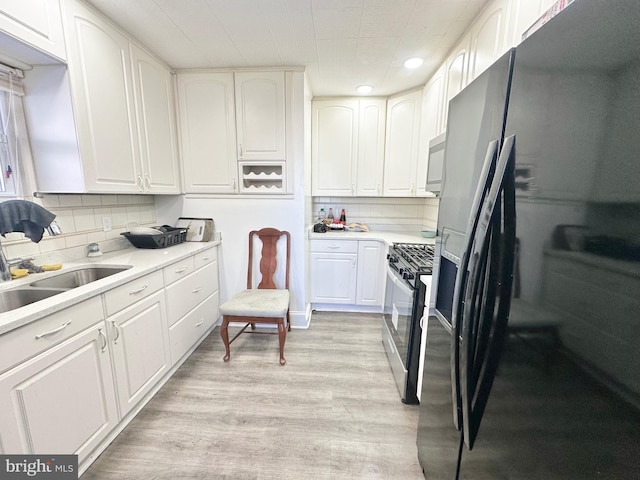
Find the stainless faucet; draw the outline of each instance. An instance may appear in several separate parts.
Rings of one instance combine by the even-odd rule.
[[[0,246],[0,282],[10,281],[12,279],[10,271],[10,266]]]

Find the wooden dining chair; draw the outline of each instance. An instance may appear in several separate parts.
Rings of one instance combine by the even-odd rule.
[[[289,273],[290,251],[290,234],[286,231],[281,231],[274,228],[265,228],[249,232],[249,253],[247,283],[247,289],[237,294],[219,308],[223,318],[220,332],[225,348],[224,362],[228,362],[230,358],[230,345],[241,333],[265,333],[278,334],[279,342],[280,364],[285,365],[286,361],[283,354],[287,331],[290,331],[289,308]],[[277,257],[277,244],[281,238],[285,240],[286,255],[284,267],[284,281],[280,288],[276,284],[275,278],[278,266]],[[254,246],[257,237],[262,243],[261,256],[259,264],[261,279],[258,285],[254,287],[253,277],[254,255]],[[237,322],[246,323],[242,329],[229,341],[228,326],[230,322]],[[270,332],[262,330],[256,330],[255,324],[277,324],[277,332]],[[252,330],[246,331],[250,325]]]

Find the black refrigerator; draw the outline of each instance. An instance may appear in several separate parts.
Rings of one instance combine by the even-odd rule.
[[[429,317],[417,440],[418,458],[427,479],[640,479],[640,190],[640,1],[577,0],[474,80],[450,102],[438,226],[439,262],[435,317]]]

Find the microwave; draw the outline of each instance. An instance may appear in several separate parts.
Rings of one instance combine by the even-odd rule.
[[[436,194],[440,193],[443,173],[446,137],[446,133],[444,133],[431,139],[429,143],[427,165],[427,175],[425,187],[426,191]]]

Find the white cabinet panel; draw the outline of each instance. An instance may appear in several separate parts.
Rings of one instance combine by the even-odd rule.
[[[145,193],[156,194],[175,194],[181,192],[177,146],[176,117],[175,113],[172,76],[170,71],[163,65],[150,55],[132,43],[131,48],[138,126],[140,140],[142,171],[143,176],[139,181]]]
[[[5,32],[23,42],[59,59],[66,60],[66,55],[62,19],[59,0],[0,0],[0,31]],[[34,61],[30,58],[25,58],[21,48],[17,45],[9,51],[2,52],[15,58],[21,57],[26,61]]]
[[[421,90],[411,92],[390,98],[387,103],[386,136],[384,175],[384,196],[401,197],[416,196],[416,174],[419,138]]]
[[[68,26],[69,42],[69,69],[75,115],[85,179],[89,192],[139,192],[138,180],[141,176],[131,70],[128,39],[103,19],[79,1],[68,2],[69,22]]]
[[[356,188],[355,195],[360,196],[381,196],[384,170],[386,107],[386,101],[381,99],[360,99],[359,112],[358,145],[357,163],[355,184]]]
[[[358,100],[322,100],[313,102],[312,109],[312,177],[314,195],[335,196],[352,196],[356,169],[358,128],[359,119]]]
[[[357,258],[357,254],[341,253],[328,253],[312,252],[310,266],[312,272],[311,287],[311,301],[318,303],[349,304],[356,304]]]
[[[160,291],[112,317],[106,319],[110,332],[109,336],[111,345],[118,396],[120,413],[123,418],[149,392],[168,370],[171,362],[170,358],[167,321],[165,305],[164,292]]]
[[[217,291],[172,325],[169,330],[171,354],[173,364],[177,363],[197,342],[205,333],[219,319],[219,292]]]
[[[238,159],[250,161],[261,160],[271,161],[276,160],[286,160],[285,129],[285,77],[284,72],[272,71],[274,72],[235,72],[236,117],[238,150]]]
[[[74,453],[79,455],[79,462],[83,461],[117,424],[118,418],[107,339],[102,322],[5,373],[0,378],[0,436],[3,453],[56,453],[65,454]]]
[[[508,12],[509,5],[507,0],[494,0],[482,13],[476,20],[471,30],[471,47],[469,57],[469,70],[467,79],[467,83],[472,81],[496,61],[506,49],[505,42]]]
[[[234,94],[234,81],[232,73],[182,73],[177,76],[181,146],[184,174],[184,185],[186,193],[234,193],[238,190]]]
[[[384,298],[385,277],[384,268],[385,249],[383,242],[373,241],[358,241],[358,272],[356,304],[360,305],[379,306],[383,304]]]
[[[444,98],[444,69],[440,68],[425,87],[422,96],[422,101],[419,144],[419,149],[417,171],[417,196],[431,196],[426,187],[428,169],[429,145],[431,140],[444,132],[443,118],[445,105]]]

